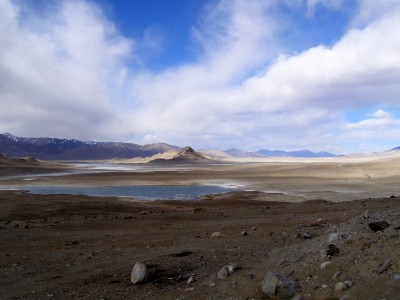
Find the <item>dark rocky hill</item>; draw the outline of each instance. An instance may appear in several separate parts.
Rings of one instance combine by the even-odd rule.
[[[18,157],[29,156],[47,160],[85,160],[121,158],[146,157],[150,156],[170,150],[180,150],[181,148],[163,143],[144,145],[139,145],[130,143],[108,142],[95,142],[91,141],[87,142],[71,139],[47,138],[30,138],[18,137],[8,134],[0,134],[0,153]]]

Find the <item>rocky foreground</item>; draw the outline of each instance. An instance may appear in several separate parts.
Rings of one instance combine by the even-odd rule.
[[[138,203],[108,198],[60,195],[45,196],[24,194],[20,192],[2,191],[0,196],[0,294],[2,299],[389,299],[400,299],[400,199],[396,197],[345,202],[312,201],[303,203],[287,203],[252,201],[252,194],[234,193],[229,198],[187,202],[166,202]]]

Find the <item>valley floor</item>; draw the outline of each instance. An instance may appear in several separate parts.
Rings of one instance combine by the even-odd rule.
[[[242,191],[206,197],[199,201],[163,201],[143,202],[111,197],[90,197],[82,195],[34,195],[20,191],[0,191],[0,295],[2,299],[268,299],[261,290],[261,283],[268,270],[278,270],[299,282],[298,299],[400,299],[400,215],[399,158],[355,161],[273,162],[187,167],[121,172],[73,173],[56,176],[44,175],[30,177],[31,169],[14,170],[9,177],[4,170],[0,185],[10,187],[25,184],[106,185],[181,184],[236,184],[243,187]],[[148,281],[134,286],[130,281],[130,273],[136,262],[146,263],[149,271]],[[238,266],[232,275],[222,279],[217,278],[218,270],[231,263]],[[390,226],[378,232],[371,231],[369,223],[386,220]],[[351,287],[336,286],[345,281],[351,281]],[[326,256],[333,244],[339,250]],[[220,232],[219,237],[212,237],[214,232]],[[191,276],[195,281],[186,283]]]

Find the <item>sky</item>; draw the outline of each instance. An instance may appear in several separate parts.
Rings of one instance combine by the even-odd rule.
[[[180,146],[190,145],[197,149],[231,149],[255,150],[264,149],[328,151],[339,154],[380,151],[400,146],[400,0],[130,0],[0,0],[0,132],[26,137],[54,137],[98,141],[120,141],[144,144],[163,142]]]

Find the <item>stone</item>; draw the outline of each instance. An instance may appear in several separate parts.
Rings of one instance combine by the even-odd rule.
[[[296,296],[297,292],[301,287],[298,282],[288,277],[283,273],[279,271],[275,270],[269,270],[261,283],[261,287],[264,294],[273,299],[281,300],[294,298]]]
[[[348,289],[347,285],[343,282],[337,282],[335,285],[335,291],[340,292]]]
[[[333,244],[329,244],[328,248],[326,252],[327,255],[329,256],[333,256],[338,255],[340,251],[338,247],[337,246]]]
[[[235,272],[236,266],[233,264],[229,264],[229,265],[222,267],[219,271],[217,276],[219,279],[223,279],[231,275]]]
[[[342,273],[343,272],[339,271],[335,273],[332,277],[333,280],[336,280]]]
[[[197,208],[193,208],[192,212],[194,215],[199,214],[203,214],[205,212],[204,208],[196,207]]]
[[[383,220],[382,221],[378,221],[369,223],[369,228],[375,232],[380,231],[382,231],[389,227],[389,223],[387,221]]]
[[[366,210],[363,214],[363,218],[365,219],[369,219],[369,214],[370,214],[368,210]]]
[[[213,238],[219,238],[225,236],[220,232],[213,232],[211,236]]]
[[[312,237],[312,235],[308,232],[304,232],[302,236],[303,239],[311,239]]]
[[[194,276],[190,276],[187,281],[187,284],[193,283],[195,280]]]
[[[131,282],[134,284],[145,282],[147,278],[148,274],[147,267],[145,264],[141,263],[136,263],[133,268],[131,274]]]
[[[327,261],[323,263],[320,265],[320,270],[322,270],[326,268],[330,263],[331,265],[331,261]]]
[[[384,272],[388,269],[389,269],[392,264],[392,261],[391,260],[387,260],[382,264],[381,264],[377,271],[378,274],[380,274]]]
[[[343,283],[345,284],[347,288],[349,288],[353,287],[353,282],[350,280],[345,280]]]
[[[333,242],[337,240],[339,240],[339,233],[333,233],[329,235],[328,242]]]
[[[400,224],[396,224],[395,226],[394,224],[394,229],[397,230],[399,230],[400,228]]]
[[[320,249],[320,258],[322,259],[327,257],[327,250],[326,249],[322,249],[321,251]]]
[[[242,231],[241,235],[243,236],[247,236],[248,235],[246,231]]]

